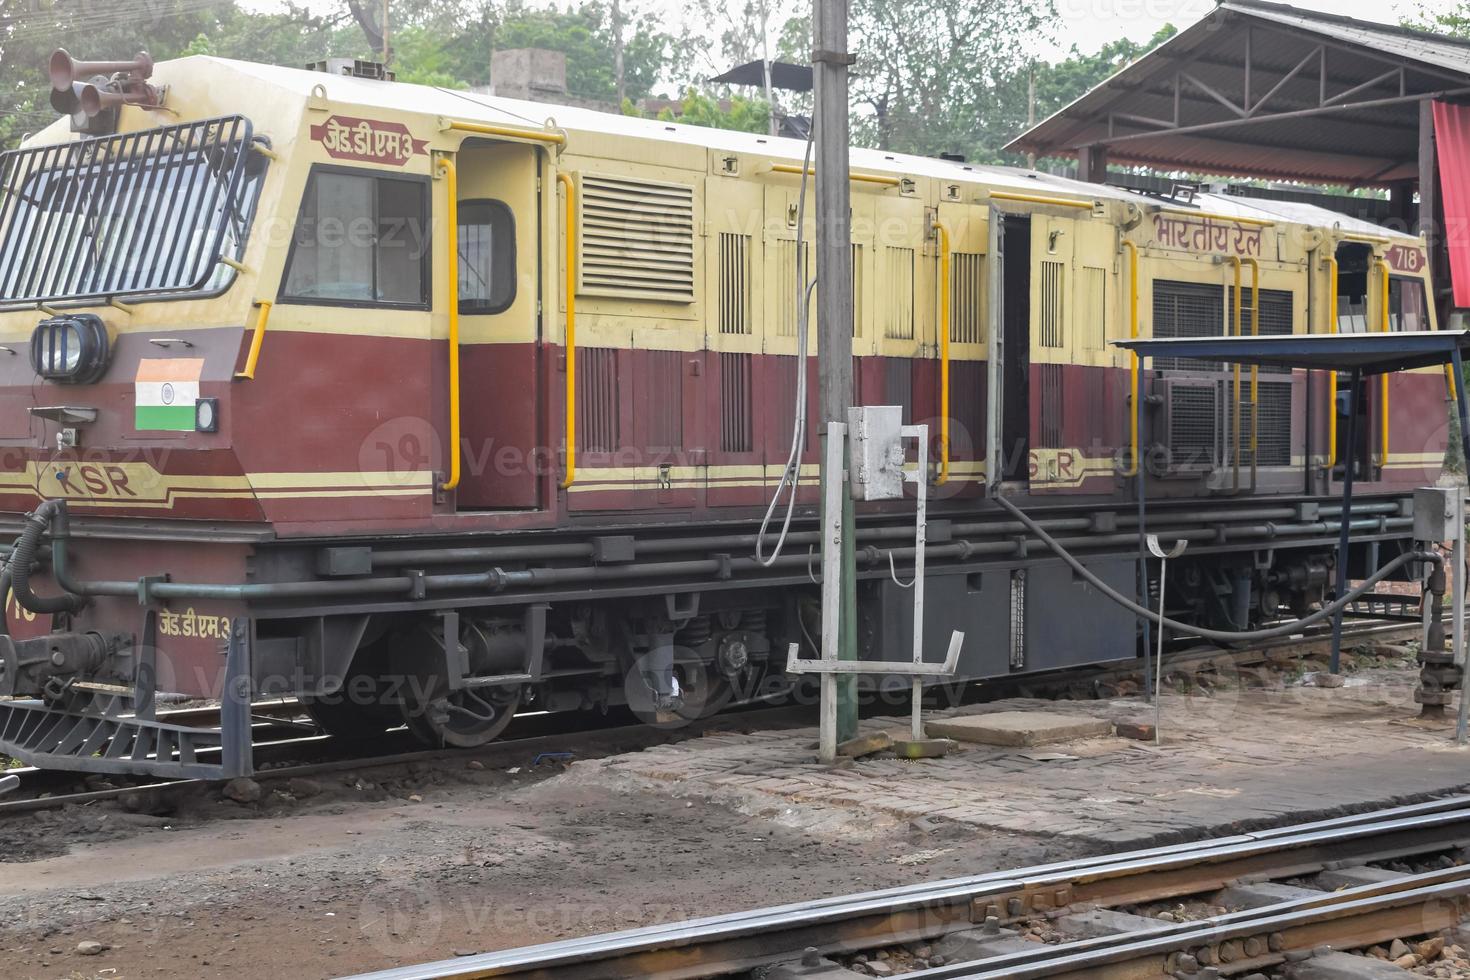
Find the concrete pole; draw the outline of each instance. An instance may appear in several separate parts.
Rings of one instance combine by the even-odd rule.
[[[845,423],[853,401],[852,348],[854,313],[852,286],[849,165],[848,45],[848,0],[813,0],[813,51],[815,124],[817,321],[819,393],[824,436],[831,423]],[[856,660],[856,584],[851,493],[844,486],[840,496],[843,508],[841,556],[842,613],[838,623],[822,623],[823,631],[838,630],[840,660]],[[850,675],[831,679],[836,686],[837,738],[842,741],[857,735],[855,679]],[[825,451],[822,482],[845,481],[844,473],[827,467]]]

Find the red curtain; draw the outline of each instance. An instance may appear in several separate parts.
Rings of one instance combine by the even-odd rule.
[[[1434,127],[1445,226],[1442,231],[1450,260],[1454,307],[1470,308],[1470,106],[1435,101],[1433,105]]]

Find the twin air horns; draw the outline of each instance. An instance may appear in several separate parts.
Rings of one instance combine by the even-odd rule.
[[[63,49],[58,49],[50,58],[48,72],[52,87],[50,103],[58,113],[72,117],[74,131],[84,132],[111,131],[115,129],[117,109],[123,105],[158,105],[159,91],[147,82],[154,69],[153,59],[145,52],[141,52],[130,61],[78,61]]]

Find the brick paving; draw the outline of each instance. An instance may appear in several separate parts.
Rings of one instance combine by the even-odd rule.
[[[634,781],[674,796],[710,799],[819,831],[874,835],[903,822],[926,818],[932,823],[1052,836],[1111,849],[1141,847],[1323,817],[1448,794],[1470,786],[1470,750],[1454,747],[1452,723],[1422,724],[1411,698],[1415,675],[1412,670],[1374,669],[1355,674],[1341,688],[1221,686],[1208,695],[1165,691],[1161,746],[1112,736],[1052,744],[1036,749],[967,744],[946,758],[910,761],[876,755],[839,768],[822,766],[815,757],[816,729],[748,734],[721,734],[574,766],[589,780]],[[928,718],[1017,710],[1087,714],[1118,723],[1153,723],[1153,707],[1136,698],[1097,701],[1007,700],[935,711]],[[907,716],[864,720],[862,733],[888,729],[903,738]]]

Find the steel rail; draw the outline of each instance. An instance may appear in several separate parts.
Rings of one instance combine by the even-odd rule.
[[[362,980],[445,980],[509,976],[554,976],[562,978],[659,975],[667,980],[713,976],[793,958],[809,947],[838,952],[930,939],[992,917],[1013,920],[1075,904],[1132,903],[1212,890],[1248,874],[1297,875],[1345,860],[1383,859],[1448,848],[1470,841],[1470,798],[1464,796],[1200,843],[1185,844],[814,901],[569,940],[363,975]],[[1456,882],[1452,887],[1470,891],[1470,882]]]

